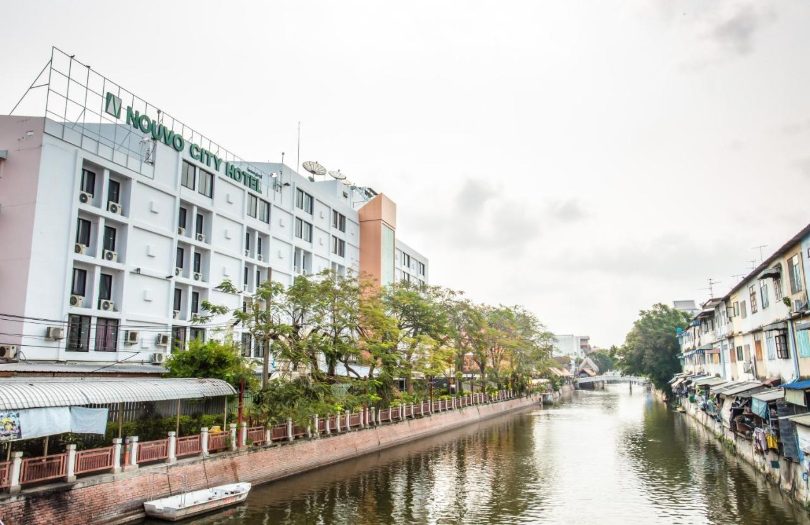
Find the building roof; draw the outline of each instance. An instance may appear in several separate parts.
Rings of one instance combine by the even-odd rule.
[[[810,427],[810,413],[803,414],[786,417],[794,423],[804,426]]]
[[[757,393],[751,396],[753,399],[757,399],[766,402],[773,401],[784,398],[784,391],[782,388],[778,388]]]
[[[231,395],[236,393],[235,389],[225,381],[216,379],[174,378],[169,379],[149,378],[100,378],[96,377],[76,378],[30,377],[13,377],[0,381],[0,410],[13,410],[48,407],[75,406],[94,404],[107,404],[125,402],[148,402],[185,399],[196,399]]]
[[[800,242],[805,237],[810,235],[810,224],[808,224],[768,257],[758,266],[747,275],[740,280],[723,298],[728,299],[732,294],[744,286],[745,283],[765,270],[770,267],[775,260],[789,250],[793,246]]]
[[[724,389],[717,393],[723,396],[735,396],[749,391],[753,391],[759,389],[763,389],[767,388],[760,382],[758,381],[745,381]]]
[[[794,390],[806,390],[810,389],[810,380],[804,380],[802,381],[797,381],[789,383],[782,385],[785,389]]]
[[[84,374],[113,375],[119,374],[136,375],[162,375],[168,371],[162,366],[150,364],[130,363],[116,363],[106,364],[95,362],[57,362],[35,361],[20,361],[22,362],[0,364],[0,376],[4,373],[16,374],[20,373],[41,374]]]
[[[716,376],[711,376],[696,380],[694,383],[695,386],[712,386],[727,383],[727,380]]]

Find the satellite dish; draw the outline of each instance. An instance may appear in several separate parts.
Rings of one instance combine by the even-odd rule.
[[[329,171],[328,174],[333,178],[337,180],[346,180],[346,175],[342,174],[340,170],[335,170],[337,171]]]
[[[318,176],[326,175],[327,171],[326,168],[321,165],[317,162],[313,161],[305,161],[303,164],[303,168],[314,175],[320,175]]]

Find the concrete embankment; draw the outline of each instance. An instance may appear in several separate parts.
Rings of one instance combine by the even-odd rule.
[[[793,462],[779,455],[774,451],[769,451],[764,454],[755,450],[753,441],[735,433],[700,409],[697,405],[683,399],[681,404],[685,411],[683,415],[688,425],[693,428],[701,435],[709,436],[735,456],[752,466],[757,476],[764,479],[778,487],[782,493],[806,507],[810,506],[810,485],[803,477],[804,470],[801,464]]]
[[[299,440],[292,443],[218,454],[210,457],[181,460],[174,464],[147,466],[124,472],[83,478],[73,483],[62,483],[29,489],[0,501],[0,518],[5,525],[40,524],[122,524],[143,518],[143,501],[163,497],[185,491],[238,481],[265,483],[327,465],[378,451],[518,410],[538,405],[539,397],[533,396],[494,403],[472,406],[390,424],[320,438]]]

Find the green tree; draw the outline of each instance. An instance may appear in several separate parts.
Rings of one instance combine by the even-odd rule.
[[[678,328],[683,329],[688,325],[689,319],[687,314],[663,304],[656,304],[650,309],[641,311],[639,317],[626,337],[624,345],[618,350],[619,365],[623,372],[632,375],[642,375],[648,377],[658,389],[665,390],[669,388],[668,380],[680,370],[679,354],[680,349],[676,334]]]
[[[166,361],[165,365],[168,377],[203,378],[214,378],[226,381],[238,389],[242,381],[249,388],[255,386],[255,376],[246,359],[241,356],[237,347],[231,343],[212,340],[204,342],[195,339],[189,342],[187,350],[172,353]]]

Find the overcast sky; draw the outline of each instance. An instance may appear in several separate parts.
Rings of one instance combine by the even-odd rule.
[[[430,257],[432,283],[464,290],[476,301],[527,305],[553,332],[587,334],[600,346],[621,343],[641,308],[678,299],[707,299],[706,279],[721,281],[715,291],[723,294],[760,254],[753,247],[764,244],[772,251],[809,222],[805,195],[810,195],[810,3],[801,1],[635,1],[351,2],[274,2],[271,8],[233,2],[47,2],[2,0],[0,111],[7,113],[47,60],[53,44],[250,160],[295,161],[297,121],[302,121],[301,160],[316,160],[390,196],[398,205],[398,237]]]

